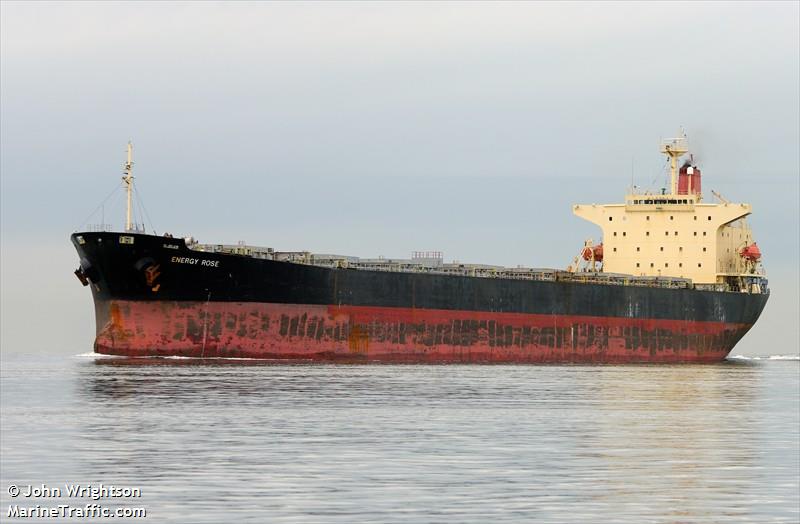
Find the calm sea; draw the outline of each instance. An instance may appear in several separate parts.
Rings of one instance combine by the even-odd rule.
[[[2,362],[2,469],[2,522],[38,521],[9,515],[12,509],[66,505],[88,511],[92,504],[109,510],[145,508],[145,518],[44,518],[43,522],[252,522],[256,523],[453,522],[622,522],[796,523],[800,518],[800,362],[795,359],[738,359],[717,365],[649,366],[288,365],[253,361],[132,360],[86,356],[4,356]],[[96,499],[86,495],[69,497],[67,489],[89,485],[106,489]],[[110,486],[128,493],[114,498]],[[11,485],[21,492],[11,498]]]

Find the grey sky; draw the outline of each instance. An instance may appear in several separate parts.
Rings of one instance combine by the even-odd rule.
[[[448,259],[515,265],[566,267],[586,237],[599,237],[595,227],[572,216],[571,203],[619,201],[628,186],[662,187],[665,173],[657,142],[684,126],[704,173],[704,188],[754,205],[751,223],[765,259],[773,294],[763,318],[736,350],[743,353],[798,353],[798,271],[800,140],[800,11],[797,3],[371,3],[19,3],[0,3],[0,158],[2,258],[2,351],[48,349],[72,353],[90,350],[93,316],[89,294],[70,273],[78,263],[67,237],[118,182],[127,139],[135,141],[137,183],[157,231],[191,235],[210,242],[244,241],[273,247],[361,255],[405,256],[416,249],[440,249]],[[121,226],[122,206],[105,206],[106,220]]]

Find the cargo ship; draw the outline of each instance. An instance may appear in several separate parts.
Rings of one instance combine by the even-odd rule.
[[[192,238],[150,234],[131,220],[132,148],[129,143],[122,184],[128,201],[125,231],[78,231],[70,236],[81,262],[74,275],[92,291],[96,326],[95,352],[112,355],[274,359],[324,361],[433,363],[677,363],[722,361],[755,323],[770,296],[759,250],[746,221],[751,205],[729,202],[716,193],[717,203],[703,201],[700,170],[691,160],[685,136],[662,141],[660,150],[670,158],[670,187],[652,193],[631,189],[621,204],[575,204],[573,214],[601,227],[602,242],[585,241],[567,269],[510,268],[483,264],[446,263],[440,252],[417,252],[407,259],[373,258],[282,251],[243,244],[203,244]]]

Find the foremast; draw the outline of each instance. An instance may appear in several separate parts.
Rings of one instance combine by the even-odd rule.
[[[126,214],[125,231],[129,232],[133,230],[132,217],[132,209],[133,177],[132,173],[133,163],[133,144],[129,141],[127,145],[127,159],[124,165],[124,175],[121,177],[125,186],[127,199]]]

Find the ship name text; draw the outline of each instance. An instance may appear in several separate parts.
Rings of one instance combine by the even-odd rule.
[[[217,260],[202,259],[189,257],[184,257],[174,256],[171,258],[171,262],[174,263],[192,265],[199,265],[205,267],[219,267],[219,261]]]

